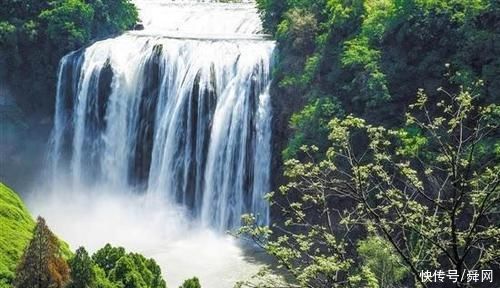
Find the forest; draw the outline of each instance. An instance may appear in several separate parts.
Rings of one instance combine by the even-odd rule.
[[[269,92],[273,115],[270,121],[270,183],[264,197],[269,206],[270,222],[263,221],[265,209],[257,209],[255,192],[242,192],[241,225],[226,225],[223,230],[248,245],[255,245],[274,260],[249,279],[239,279],[235,287],[273,288],[394,287],[495,287],[500,281],[500,0],[255,0],[264,34],[275,42]],[[0,16],[0,92],[12,95],[16,106],[1,115],[2,146],[9,147],[18,139],[42,130],[48,139],[57,108],[71,105],[55,97],[60,89],[61,58],[72,51],[84,51],[100,40],[117,37],[142,23],[135,5],[129,0],[82,0],[28,1],[3,0]],[[0,194],[0,287],[33,288],[59,287],[78,288],[165,288],[169,270],[144,256],[109,244],[91,254],[83,246],[73,252],[65,242],[50,231],[44,218],[33,219],[19,196],[2,183]],[[161,103],[161,73],[167,73],[159,60],[173,44],[154,44],[152,56],[141,64],[150,78],[144,78],[141,97],[151,97],[137,105],[142,147],[133,161],[149,167],[140,175],[152,176],[156,144],[148,125],[140,124],[157,118],[145,116]],[[41,169],[31,163],[13,163],[16,153],[25,153],[23,148],[0,149],[0,181],[4,182],[19,169]],[[190,88],[191,97],[217,97],[217,88],[204,88],[203,73],[198,71]],[[97,75],[96,101],[101,101],[107,87],[104,70],[112,66],[108,58]],[[256,131],[243,140],[229,143],[224,149],[256,137],[244,145],[243,172],[253,150],[248,146],[259,142]],[[197,107],[217,120],[215,103],[197,100],[182,111],[194,111]],[[205,194],[203,199],[184,197],[194,208],[190,215],[208,218],[204,201],[200,213],[195,203],[207,200]],[[178,125],[187,131],[199,129],[201,117],[190,118]],[[216,74],[217,64],[210,65],[206,87],[221,85]],[[173,161],[176,169],[195,179],[200,171]],[[187,195],[198,195],[195,180],[191,184],[175,184]],[[184,281],[182,288],[210,287],[195,277]],[[260,95],[258,76],[249,77],[250,95]],[[243,188],[256,181],[258,168],[242,178]],[[185,132],[175,134],[177,138],[187,137],[178,147],[189,146],[194,136]],[[239,178],[237,162],[229,162],[230,176]],[[249,125],[257,124],[259,114],[250,112]],[[194,150],[210,155],[211,149],[192,145]],[[87,125],[99,130],[101,118]],[[112,104],[110,100],[103,108],[107,114]],[[209,167],[210,160],[208,156],[200,161]],[[227,206],[240,204],[230,197]],[[232,154],[216,161],[238,158]],[[188,153],[173,145],[177,154]],[[216,224],[229,222],[224,218]]]
[[[274,78],[274,106],[281,114],[275,124],[274,146],[281,154],[283,165],[278,164],[277,189],[268,196],[282,221],[269,229],[254,225],[254,216],[248,215],[240,232],[258,243],[279,260],[301,287],[441,287],[446,284],[461,287],[491,287],[485,283],[435,283],[422,281],[421,271],[433,270],[498,269],[499,244],[498,240],[499,170],[498,114],[500,63],[500,2],[451,0],[295,1],[260,0],[257,4],[266,30],[276,38],[279,51]]]

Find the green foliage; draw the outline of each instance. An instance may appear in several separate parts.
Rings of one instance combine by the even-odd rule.
[[[98,266],[94,264],[93,268],[96,278],[96,287],[99,288],[119,288],[119,286],[118,286],[109,280],[106,276],[106,274],[103,269]]]
[[[293,9],[285,14],[285,18],[278,27],[277,34],[277,38],[283,41],[291,40],[289,44],[294,53],[311,53],[314,49],[314,43],[318,24],[314,14],[302,9]]]
[[[363,266],[361,274],[370,275],[369,271],[375,277],[377,285],[380,287],[400,287],[401,285],[400,281],[406,276],[407,271],[398,255],[386,240],[378,236],[374,236],[358,242],[358,247],[357,251],[363,260]]]
[[[415,157],[422,154],[426,144],[427,144],[427,138],[421,134],[421,130],[417,127],[413,126],[410,126],[403,129],[398,130],[398,135],[402,145],[398,150],[401,155],[411,156]]]
[[[96,273],[98,279],[108,278],[109,282],[99,281],[103,284],[97,287],[107,287],[110,283],[119,287],[130,288],[165,288],[166,284],[161,275],[161,269],[153,259],[147,259],[142,255],[134,253],[126,253],[123,247],[113,247],[108,244],[97,252],[91,257],[98,269]]]
[[[113,282],[119,282],[125,287],[130,287],[143,288],[147,287],[145,281],[140,273],[137,269],[133,260],[129,257],[122,257],[117,261],[115,266],[110,272],[108,278]]]
[[[92,258],[96,265],[103,269],[106,274],[109,275],[109,273],[115,266],[119,259],[126,255],[125,249],[122,247],[113,247],[109,244],[107,244],[95,253]]]
[[[289,141],[287,148],[283,152],[283,159],[290,159],[299,156],[300,148],[304,145],[309,145],[316,144],[323,151],[325,150],[328,144],[328,131],[329,133],[328,123],[331,118],[339,116],[342,114],[340,106],[333,98],[319,98],[309,104],[301,111],[292,115],[290,122],[290,126],[294,129],[295,133]]]
[[[16,27],[10,23],[6,21],[2,21],[1,23],[0,21],[0,44],[5,45],[15,42],[15,35]]]
[[[265,29],[269,32],[275,32],[277,25],[279,24],[282,13],[286,10],[286,1],[264,0],[257,0],[257,6],[261,14]]]
[[[82,246],[76,252],[75,256],[70,261],[71,273],[72,281],[68,287],[71,288],[95,288],[165,288],[166,284],[161,275],[161,269],[153,259],[147,259],[142,255],[135,253],[127,253],[123,247],[114,247],[109,244],[107,244],[90,257]]]
[[[50,114],[54,106],[57,65],[63,55],[90,43],[93,39],[112,35],[133,27],[138,20],[138,12],[130,0],[83,0],[27,1],[7,0],[2,2],[2,10],[0,14],[0,76],[9,87],[18,105],[28,114],[33,112],[45,114]]]
[[[498,24],[500,20],[499,1],[477,0],[334,0],[303,1],[260,0],[258,4],[266,29],[274,34],[278,42],[279,52],[275,76],[276,87],[275,92],[292,104],[292,111],[286,110],[283,117],[288,119],[295,112],[306,108],[317,99],[309,97],[310,91],[316,91],[318,95],[334,95],[342,105],[342,110],[364,118],[371,122],[391,126],[400,125],[404,120],[404,110],[420,87],[424,88],[432,99],[437,97],[436,88],[443,87],[452,92],[458,92],[461,86],[470,86],[479,79],[485,80],[480,102],[497,103],[500,98],[500,39]],[[300,131],[293,129],[291,138],[301,138]],[[447,73],[452,80],[451,84],[442,77]],[[316,142],[321,143],[323,136],[319,136]],[[293,145],[296,140],[287,142]],[[289,146],[289,151],[296,148]]]
[[[94,264],[91,258],[88,254],[84,247],[79,247],[76,251],[74,256],[68,261],[69,263],[71,274],[71,281],[67,287],[70,288],[95,288],[97,284],[96,283],[96,274],[93,268]]]
[[[43,218],[39,217],[33,233],[33,237],[29,243],[16,270],[16,274],[14,282],[14,286],[20,288],[27,287],[31,287],[50,288],[48,287],[60,288],[65,287],[69,280],[69,268],[63,256],[59,241],[55,235],[48,228]]]
[[[108,244],[90,257],[85,249],[81,247],[72,255],[67,244],[59,240],[48,228],[43,218],[39,218],[36,226],[28,211],[19,197],[4,184],[0,183],[0,235],[0,287],[9,288],[16,283],[15,287],[50,287],[87,288],[165,288],[166,284],[161,275],[161,269],[153,259],[147,259],[140,254],[128,253],[121,247],[113,247]],[[187,283],[194,285],[198,279],[194,278]]]
[[[39,16],[40,21],[46,29],[45,32],[50,42],[61,44],[64,46],[57,49],[71,50],[79,47],[90,40],[91,25],[93,20],[94,12],[93,8],[88,4],[80,0],[67,0],[62,2],[58,5],[54,5],[52,9],[43,10]]]
[[[279,194],[271,194],[269,198],[274,206],[282,212],[284,221],[275,225],[274,229],[256,226],[255,217],[248,215],[243,218],[244,226],[239,233],[253,240],[274,256],[302,287],[398,287],[404,282],[416,286],[430,287],[418,277],[421,270],[457,270],[460,276],[468,267],[480,267],[493,270],[497,269],[500,245],[498,221],[500,214],[500,158],[497,152],[500,123],[500,108],[494,104],[481,104],[480,83],[477,87],[462,90],[454,95],[440,88],[440,96],[432,106],[428,96],[420,90],[416,103],[409,106],[404,128],[392,129],[370,124],[365,120],[351,115],[341,119],[335,118],[330,122],[329,147],[322,157],[314,157],[319,148],[312,146],[302,146],[306,158],[299,160],[291,159],[286,162],[285,175],[289,181],[279,189]],[[466,279],[462,279],[460,285],[466,286]],[[477,149],[483,145],[489,149]],[[367,234],[373,236],[365,240]]]
[[[351,276],[350,276],[348,280],[351,285],[355,287],[377,288],[380,288],[379,281],[376,276],[367,266],[363,266],[360,272]]]
[[[132,29],[135,24],[138,20],[138,13],[131,1],[127,0],[87,0],[86,3],[89,3],[94,10],[94,20],[92,26],[92,34],[96,37],[103,37],[127,30]]]
[[[18,262],[21,258],[25,247],[29,242],[32,236],[32,232],[35,224],[30,214],[21,200],[18,195],[2,183],[0,183],[0,271],[0,287],[8,287],[14,279],[14,273]]]
[[[193,278],[185,280],[184,283],[178,288],[201,288],[201,284],[199,283],[199,279],[195,277],[193,277]]]

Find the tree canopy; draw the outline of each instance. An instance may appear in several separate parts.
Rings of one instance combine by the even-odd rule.
[[[14,286],[20,288],[34,287],[39,288],[47,288],[51,287],[60,288],[65,287],[69,280],[69,268],[62,254],[59,241],[55,235],[48,228],[43,218],[39,217],[37,220],[32,239],[28,245],[20,262],[17,268],[16,275],[14,282]]]
[[[500,101],[500,61],[497,56],[500,52],[500,5],[498,1],[484,0],[472,1],[464,0],[287,0],[256,0],[266,29],[276,37],[279,49],[274,77],[276,83],[273,94],[278,98],[275,105],[283,110],[284,123],[290,119],[292,114],[301,115],[319,100],[325,98],[334,103],[340,103],[338,115],[352,113],[373,123],[385,125],[399,125],[404,122],[404,111],[420,87],[426,90],[432,103],[437,96],[436,88],[442,87],[453,93],[459,92],[461,86],[469,87],[479,80],[484,81],[479,101],[492,104]],[[287,135],[289,152],[294,152],[303,144],[309,145],[321,142],[324,138],[325,123],[331,119],[331,115],[323,115],[315,121],[314,129],[309,129],[308,118],[301,119],[304,125],[294,122],[289,125],[283,124],[275,129],[289,129]],[[306,133],[317,137],[303,137]],[[284,156],[298,156],[294,153]],[[447,72],[450,77],[443,77]]]
[[[106,246],[96,252],[92,257],[92,259],[98,268],[102,270],[111,283],[119,286],[117,287],[150,288],[165,288],[166,284],[162,277],[160,268],[153,259],[148,259],[141,255],[136,253],[126,253],[124,248],[120,247],[113,247],[108,244]]]
[[[79,0],[27,1],[7,0],[2,2],[2,10],[0,14],[0,76],[12,91],[19,106],[26,112],[36,112],[49,114],[54,105],[57,65],[62,56],[70,51],[78,49],[88,44],[94,39],[105,37],[133,28],[138,20],[138,12],[130,0]]]
[[[74,256],[68,261],[70,267],[71,273],[71,281],[67,288],[92,288],[97,287],[96,277],[96,273],[94,270],[94,265],[91,258],[87,252],[84,247],[79,247],[76,251]]]
[[[482,104],[478,89],[465,89],[454,95],[441,88],[436,108],[429,104],[429,97],[421,89],[415,103],[409,106],[405,125],[401,128],[388,128],[370,124],[365,120],[351,115],[342,119],[336,118],[330,121],[329,147],[318,160],[316,146],[303,146],[304,160],[287,160],[285,170],[288,181],[278,192],[269,196],[273,205],[277,206],[286,220],[270,228],[254,226],[255,216],[249,215],[244,218],[247,225],[240,230],[241,234],[251,238],[276,258],[292,275],[300,287],[396,287],[402,283],[430,287],[420,276],[420,271],[455,270],[460,276],[465,271],[477,269],[499,269],[499,251],[500,155],[498,136],[500,124],[500,108],[494,104]],[[470,284],[465,277],[456,285],[465,287]]]
[[[184,283],[178,288],[201,288],[201,285],[198,278],[197,277],[193,277],[193,278],[185,280]]]

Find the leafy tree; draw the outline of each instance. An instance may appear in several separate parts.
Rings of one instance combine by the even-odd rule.
[[[279,189],[280,194],[270,195],[273,204],[282,210],[285,221],[272,229],[256,226],[253,215],[244,216],[245,225],[240,232],[258,243],[269,253],[275,256],[302,287],[374,286],[388,279],[376,275],[380,269],[370,258],[381,255],[367,252],[367,246],[382,244],[380,254],[397,254],[397,259],[385,259],[393,264],[402,262],[411,277],[407,279],[424,287],[430,285],[420,278],[421,270],[457,270],[459,275],[470,269],[499,269],[500,246],[499,226],[500,180],[500,151],[497,139],[500,122],[500,109],[496,104],[480,105],[480,85],[474,89],[463,89],[456,96],[440,89],[442,97],[436,108],[430,109],[428,97],[421,91],[406,117],[408,129],[401,130],[369,125],[365,120],[351,116],[341,119],[333,119],[330,123],[330,135],[331,145],[321,161],[312,156],[318,149],[313,146],[302,148],[309,158],[302,161],[287,160],[285,173],[290,181]],[[366,233],[382,238],[383,242],[362,242],[356,246]],[[403,270],[396,266],[388,272],[400,279]],[[467,279],[459,279],[457,287],[468,287]],[[405,133],[410,127],[418,127],[420,134]],[[359,262],[353,252],[357,249],[363,261]],[[425,141],[411,139],[411,137],[425,137]]]
[[[121,258],[117,261],[115,266],[110,272],[108,277],[112,282],[121,284],[121,286],[129,288],[143,288],[150,287],[146,283],[141,274],[135,265],[134,260],[126,256]]]
[[[57,43],[62,46],[57,48],[60,50],[70,50],[79,47],[90,40],[91,34],[91,25],[93,21],[94,14],[94,10],[92,7],[81,0],[67,0],[58,3],[49,9],[44,10],[40,13],[39,18],[46,28],[45,32],[49,41],[52,43]]]
[[[115,267],[119,259],[123,257],[126,253],[124,247],[113,247],[109,244],[106,244],[105,246],[93,254],[92,259],[98,267],[104,270],[107,276],[111,270]]]
[[[283,159],[290,159],[299,157],[300,147],[304,145],[310,145],[315,144],[324,152],[328,145],[328,132],[329,134],[328,122],[334,117],[342,116],[342,110],[339,104],[330,98],[319,98],[307,105],[306,105],[302,111],[293,114],[290,121],[290,126],[295,132],[293,136],[289,139],[288,147],[283,152]]]
[[[110,282],[100,281],[99,287],[105,287],[110,284],[128,288],[165,288],[166,284],[161,275],[161,269],[153,259],[147,259],[142,255],[135,253],[126,253],[124,248],[120,247],[113,247],[108,243],[103,248],[97,251],[92,257],[96,265],[96,270],[100,279],[106,279]]]
[[[286,13],[284,21],[278,26],[277,37],[283,39],[283,41],[290,41],[290,45],[293,52],[298,53],[311,53],[314,51],[315,43],[314,44],[316,33],[318,28],[318,24],[314,14],[304,9],[295,8]]]
[[[201,284],[199,283],[199,279],[197,277],[193,277],[193,278],[185,280],[184,283],[178,288],[201,288]]]
[[[77,249],[75,254],[73,258],[69,260],[69,264],[71,271],[71,281],[67,288],[96,288],[96,275],[94,269],[94,264],[91,258],[83,246]]]
[[[118,33],[127,30],[132,29],[135,24],[138,20],[138,13],[133,3],[129,0],[85,0],[95,11],[93,24],[92,25],[92,34],[96,37],[101,37]]]
[[[480,102],[495,103],[500,99],[500,68],[498,56],[500,52],[500,31],[498,27],[500,12],[498,1],[442,0],[417,1],[413,0],[330,0],[306,1],[258,0],[257,4],[267,31],[273,33],[279,47],[279,51],[275,67],[273,94],[279,95],[276,106],[280,108],[277,117],[275,131],[284,131],[284,138],[295,140],[303,137],[301,130],[286,126],[292,115],[308,109],[318,98],[310,97],[311,91],[323,98],[336,98],[341,105],[341,109],[376,124],[395,127],[404,123],[404,111],[421,86],[428,92],[431,100],[438,97],[436,89],[441,86],[454,93],[458,92],[460,85],[469,87],[480,78],[484,80]],[[297,141],[278,141],[282,149],[297,150]],[[441,78],[445,72],[451,72],[452,79],[451,83]],[[324,141],[324,136],[320,134],[312,139],[320,143]],[[316,119],[310,122],[318,128],[323,120]],[[454,71],[447,71],[446,62],[452,66]]]
[[[258,0],[256,1],[265,29],[269,32],[275,32],[276,28],[279,23],[281,19],[282,14],[286,11],[287,5],[286,1],[266,0]]]
[[[48,97],[55,95],[57,65],[62,56],[70,51],[78,49],[90,43],[93,39],[105,37],[122,32],[133,27],[138,20],[138,13],[136,7],[128,0],[80,0],[32,1],[4,0],[1,4],[2,8],[0,12],[0,76],[9,87],[17,103],[26,114],[35,113],[50,114],[54,105],[54,97]]]
[[[69,280],[69,268],[62,256],[59,241],[55,235],[50,231],[43,218],[38,217],[36,226],[34,230],[33,237],[26,249],[16,272],[16,277],[14,281],[14,286],[20,288],[34,288],[65,287]]]
[[[106,276],[106,275],[103,269],[96,265],[94,265],[93,268],[94,272],[96,276],[96,287],[99,288],[119,288],[119,286],[110,281]]]

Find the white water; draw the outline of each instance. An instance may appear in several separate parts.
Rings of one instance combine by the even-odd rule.
[[[238,228],[242,213],[254,213],[262,224],[269,223],[269,207],[263,198],[270,188],[271,130],[270,73],[274,43],[261,34],[261,25],[253,4],[233,4],[180,2],[136,0],[145,29],[130,32],[115,38],[97,42],[84,50],[67,55],[61,61],[51,155],[52,188],[41,197],[37,193],[28,202],[37,214],[43,215],[58,234],[75,248],[83,245],[94,251],[109,242],[154,258],[160,263],[169,287],[176,287],[186,278],[198,275],[204,288],[225,288],[255,273],[262,264],[253,261],[236,240],[224,234],[225,230]]]
[[[117,246],[126,247],[127,251],[137,252],[154,259],[160,266],[168,287],[173,288],[179,287],[185,279],[197,276],[204,288],[232,288],[236,282],[251,277],[268,261],[261,251],[243,247],[238,241],[231,236],[217,233],[209,229],[203,229],[188,220],[185,216],[183,210],[164,202],[151,202],[137,194],[110,193],[109,188],[93,189],[94,192],[73,190],[70,194],[64,188],[51,194],[37,195],[27,199],[31,211],[36,215],[43,215],[54,232],[71,245],[72,250],[84,245],[88,251],[94,252],[108,243]]]
[[[220,4],[191,1],[174,1],[174,2],[162,0],[136,0],[136,5],[140,8],[141,19],[145,27],[143,31],[133,33],[145,35],[158,35],[184,38],[260,38],[262,29],[261,22],[254,4]]]

